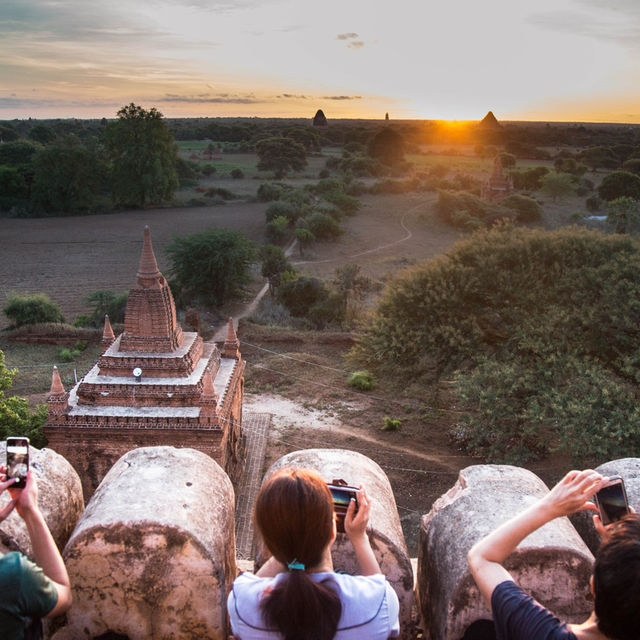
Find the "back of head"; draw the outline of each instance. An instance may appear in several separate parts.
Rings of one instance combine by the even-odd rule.
[[[601,545],[596,555],[594,570],[594,588],[595,610],[598,621],[598,629],[611,640],[637,640],[640,627],[640,514],[629,514],[608,528],[608,537]]]
[[[339,597],[327,582],[321,583],[312,581],[307,572],[317,566],[322,560],[325,549],[331,544],[333,532],[333,504],[331,494],[323,479],[315,471],[300,469],[285,469],[273,475],[263,486],[256,501],[255,513],[256,523],[266,545],[275,558],[286,566],[292,563],[305,568],[290,571],[288,576],[278,584],[262,602],[263,615],[268,625],[279,630],[286,640],[328,640],[335,635],[341,612],[341,605]]]

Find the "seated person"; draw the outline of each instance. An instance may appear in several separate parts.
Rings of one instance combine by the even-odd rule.
[[[29,471],[24,489],[10,489],[16,478],[7,479],[4,465],[0,470],[0,495],[8,489],[12,499],[0,513],[0,523],[15,509],[26,524],[32,546],[35,564],[16,551],[0,556],[0,637],[4,640],[19,640],[41,637],[41,617],[54,617],[63,613],[70,607],[72,599],[69,578],[64,563],[37,503],[37,483],[33,471]]]
[[[326,640],[385,639],[399,635],[399,603],[395,592],[380,571],[366,532],[370,517],[371,504],[363,488],[360,493],[357,513],[355,501],[351,500],[345,518],[345,530],[353,546],[361,574],[356,576],[334,573],[331,552],[337,534],[332,495],[323,479],[314,471],[298,469],[284,469],[272,476],[262,488],[256,501],[255,520],[265,544],[272,555],[256,574],[244,573],[236,579],[228,599],[228,607],[234,638],[241,640]]]
[[[580,624],[563,623],[519,588],[503,564],[524,538],[557,517],[567,516],[581,510],[597,510],[590,499],[609,482],[594,470],[570,472],[543,498],[499,527],[472,547],[468,555],[471,572],[483,597],[492,611],[497,640],[638,640],[640,636],[640,515],[631,514],[604,529],[597,515],[593,521],[604,538],[597,554],[590,586],[594,597],[594,610],[588,619]]]

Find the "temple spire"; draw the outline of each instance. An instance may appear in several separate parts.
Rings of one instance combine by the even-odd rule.
[[[137,276],[138,284],[144,287],[152,286],[157,283],[159,278],[162,278],[153,249],[151,238],[150,229],[146,224],[144,231],[143,248],[138,269]]]
[[[57,368],[54,364],[53,370],[51,388],[47,400],[50,415],[60,416],[60,420],[68,408],[68,395],[65,390]]]
[[[60,376],[57,366],[54,365],[52,375],[52,381],[50,390],[49,395],[57,395],[57,396],[65,394],[65,390],[62,382]]]
[[[234,327],[233,318],[230,317],[228,323],[227,337],[224,344],[222,352],[222,357],[229,358],[239,359],[239,341]]]
[[[113,343],[115,339],[115,335],[111,324],[109,318],[110,317],[105,313],[105,318],[103,334],[101,344],[106,349]]]
[[[199,401],[200,409],[199,423],[203,425],[212,426],[218,426],[219,424],[217,407],[219,398],[215,391],[213,376],[208,366],[203,374],[203,386]]]

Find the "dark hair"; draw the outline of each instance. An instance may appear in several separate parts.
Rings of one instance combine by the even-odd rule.
[[[316,566],[321,562],[324,550],[330,544],[333,532],[333,504],[331,494],[325,482],[316,472],[304,469],[284,469],[273,475],[262,487],[256,501],[255,516],[257,526],[268,549],[278,561],[286,565],[294,561],[305,566],[306,570],[292,570],[285,579],[279,581],[261,603],[262,612],[266,623],[280,632],[286,640],[329,640],[335,636],[342,609],[340,598],[331,585],[331,578],[319,583],[312,580],[306,571]]]
[[[597,551],[594,569],[594,589],[595,611],[600,632],[612,640],[637,640],[640,627],[640,514],[629,514],[608,528],[608,536]]]

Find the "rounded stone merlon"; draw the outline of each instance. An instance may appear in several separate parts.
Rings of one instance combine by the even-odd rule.
[[[66,459],[49,448],[39,449],[29,446],[30,468],[35,474],[38,486],[38,501],[40,509],[58,547],[62,549],[71,535],[84,509],[84,504],[81,481],[77,473]],[[4,551],[17,550],[31,557],[32,549],[25,522],[14,512],[0,524],[0,546]],[[6,461],[6,441],[0,443],[0,460]],[[10,500],[9,492],[5,492],[0,499],[0,509]]]
[[[306,468],[316,470],[328,484],[336,479],[341,479],[351,486],[363,485],[372,501],[369,538],[382,572],[387,578],[397,594],[400,602],[400,621],[402,629],[407,629],[410,622],[413,602],[413,573],[392,489],[386,474],[373,460],[357,452],[339,449],[310,449],[293,452],[275,462],[265,475],[263,482],[277,471],[284,468]],[[354,574],[359,572],[352,546],[345,534],[339,534],[331,553],[335,569]],[[260,567],[269,556],[256,531],[256,567]]]
[[[536,475],[522,468],[504,465],[474,465],[461,470],[456,484],[435,502],[430,512],[421,518],[418,565],[417,595],[419,612],[425,629],[429,631],[431,640],[457,640],[463,636],[467,627],[477,619],[491,617],[479,594],[468,567],[467,554],[473,544],[547,493],[549,489]],[[585,620],[593,607],[588,583],[594,558],[568,519],[559,518],[541,528],[526,538],[505,565],[520,586],[563,619],[575,622]]]
[[[595,468],[601,475],[610,477],[617,475],[623,478],[629,504],[636,512],[640,512],[640,458],[623,458],[607,462]],[[600,538],[593,525],[593,519],[594,511],[576,513],[571,518],[572,522],[591,551],[595,553],[600,543]]]
[[[73,605],[67,616],[67,627],[59,633],[60,637],[91,638],[109,632],[125,635],[132,640],[169,637],[184,640],[202,638],[221,640],[227,637],[226,596],[236,575],[234,515],[234,492],[229,478],[213,459],[197,450],[164,446],[134,449],[120,458],[99,485],[64,551],[73,591]]]

